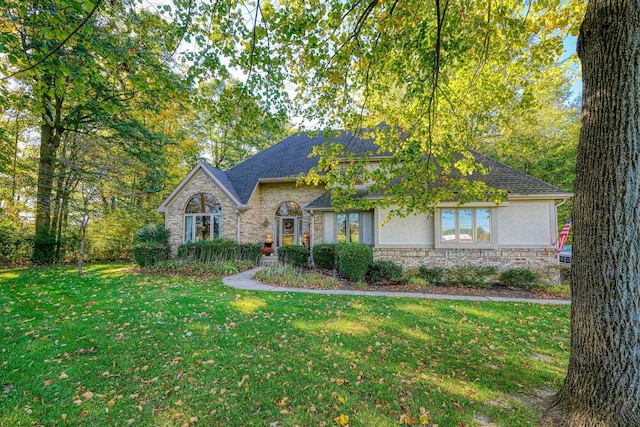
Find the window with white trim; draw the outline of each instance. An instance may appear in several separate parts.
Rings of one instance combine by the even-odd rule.
[[[362,211],[364,212],[355,212],[335,213],[335,242],[350,242],[366,244],[373,244],[373,217],[372,212]]]
[[[448,243],[458,243],[462,244],[475,243],[488,243],[492,242],[492,214],[490,208],[448,208],[440,210],[440,242],[445,244]]]
[[[213,195],[205,193],[201,193],[192,197],[188,202],[185,208],[184,219],[184,242],[221,238],[222,236],[222,210],[218,201]]]

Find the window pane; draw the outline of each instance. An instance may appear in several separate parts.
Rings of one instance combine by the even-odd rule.
[[[278,207],[276,211],[276,216],[302,216],[302,212],[298,204],[294,202],[285,202]]]
[[[441,242],[456,242],[455,221],[455,210],[451,209],[449,210],[441,210]]]
[[[458,241],[462,243],[466,243],[473,242],[473,209],[459,209],[458,212],[459,224],[459,228]]]
[[[193,217],[191,216],[186,216],[185,219],[184,243],[192,241],[193,236]]]
[[[360,228],[359,213],[349,213],[349,241],[358,243],[360,240]]]
[[[198,194],[190,199],[185,209],[185,213],[221,213],[221,208],[217,200],[213,195],[209,194]]]
[[[209,239],[211,235],[210,216],[196,216],[196,240],[202,240]]]
[[[342,213],[341,214],[337,214],[337,222],[336,226],[337,232],[337,241],[340,242],[346,242],[347,240],[346,223],[346,214]]]
[[[476,234],[478,242],[491,242],[491,209],[477,209],[475,213],[476,213]]]
[[[215,215],[213,218],[213,238],[220,238],[222,237],[221,230],[222,217],[219,215]]]

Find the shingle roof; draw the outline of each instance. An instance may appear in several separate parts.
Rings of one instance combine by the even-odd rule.
[[[318,157],[309,157],[313,147],[329,141],[344,144],[347,150],[358,156],[388,156],[388,153],[378,154],[378,148],[373,139],[354,137],[350,132],[330,131],[329,135],[322,132],[310,136],[304,133],[297,133],[268,148],[225,172],[208,165],[206,166],[226,188],[243,204],[247,204],[260,179],[296,179],[300,174],[304,174],[318,164]],[[491,187],[505,190],[511,195],[527,196],[527,195],[567,197],[571,194],[556,187],[480,154],[472,151],[477,161],[483,164],[487,171],[486,175],[475,174],[470,179],[483,181]],[[331,204],[331,195],[327,192],[309,204],[308,208],[329,208]],[[357,197],[366,197],[364,192]]]
[[[235,187],[229,179],[227,173],[208,164],[204,163],[205,166],[220,182],[237,200],[241,200],[235,188]]]
[[[297,133],[268,148],[230,169],[226,173],[236,190],[242,203],[247,203],[259,179],[288,178],[296,179],[299,175],[307,172],[318,164],[318,157],[308,157],[314,146],[318,146],[328,141],[342,143],[357,155],[366,151],[377,150],[377,146],[370,140],[355,138],[350,133],[337,131],[325,135],[324,131],[312,136],[302,133]]]

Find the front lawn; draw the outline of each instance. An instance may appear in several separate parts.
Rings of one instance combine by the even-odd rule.
[[[409,425],[470,426],[475,425],[534,426],[541,409],[536,396],[547,395],[561,386],[568,359],[569,322],[567,306],[464,302],[236,291],[222,285],[220,279],[193,279],[133,274],[126,265],[87,266],[85,277],[79,278],[72,267],[37,268],[0,271],[0,319],[2,326],[0,346],[0,426],[34,425],[275,426],[314,425],[386,426]]]

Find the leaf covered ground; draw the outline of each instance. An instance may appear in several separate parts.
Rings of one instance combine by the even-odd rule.
[[[0,425],[84,425],[115,426],[132,425],[275,426],[385,426],[408,425],[470,426],[475,425],[534,426],[543,408],[532,399],[517,398],[560,387],[568,359],[569,322],[567,306],[418,300],[395,298],[247,292],[227,288],[217,279],[198,279],[132,274],[126,265],[98,265],[87,268],[86,276],[78,277],[73,268],[58,267],[0,271],[0,321],[2,325],[0,347]]]

